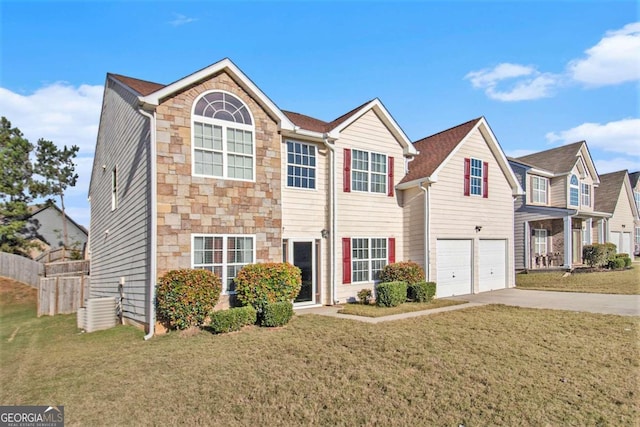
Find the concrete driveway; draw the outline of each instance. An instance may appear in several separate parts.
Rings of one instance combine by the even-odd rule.
[[[479,294],[450,297],[450,299],[466,300],[473,303],[490,304],[502,304],[521,307],[553,309],[632,316],[640,316],[640,295],[625,295],[578,293],[526,290],[510,288],[481,293]]]

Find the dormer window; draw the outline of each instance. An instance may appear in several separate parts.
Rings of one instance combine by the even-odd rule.
[[[254,180],[255,148],[253,119],[246,105],[239,99],[233,95],[225,92],[218,91],[206,93],[198,99],[194,105],[192,126],[193,156],[193,174],[198,176],[215,177],[250,181]]]
[[[580,201],[579,194],[580,193],[579,188],[579,182],[577,177],[575,174],[570,177],[569,194],[569,204],[573,206],[579,206]]]

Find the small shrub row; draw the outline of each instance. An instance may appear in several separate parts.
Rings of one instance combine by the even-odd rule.
[[[626,268],[631,266],[632,261],[628,254],[624,253],[618,253],[614,258],[609,260],[607,267],[610,269],[621,269]]]
[[[412,301],[417,302],[428,302],[432,300],[435,295],[436,291],[436,284],[433,282],[420,282],[409,285],[407,289],[407,298]]]
[[[286,325],[293,316],[293,304],[289,301],[279,301],[281,302],[269,303],[263,306],[259,317],[261,326],[272,327],[277,327]]]
[[[379,283],[376,288],[376,305],[383,307],[395,307],[405,302],[407,298],[407,284],[402,281],[396,281],[394,282],[387,282]]]
[[[380,277],[381,282],[396,282],[400,281],[404,282],[408,285],[425,281],[425,275],[424,271],[417,263],[410,261],[406,262],[399,262],[386,265],[381,272]]]
[[[224,310],[216,311],[211,314],[210,328],[213,333],[225,333],[239,330],[244,326],[255,324],[257,320],[257,311],[251,306],[246,306],[244,307],[237,307]]]

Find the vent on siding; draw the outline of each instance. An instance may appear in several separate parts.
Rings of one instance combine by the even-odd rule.
[[[116,299],[112,297],[103,297],[99,298],[91,298],[87,299],[85,311],[81,316],[79,312],[79,317],[82,316],[84,321],[83,329],[88,333],[100,330],[108,329],[116,325]]]

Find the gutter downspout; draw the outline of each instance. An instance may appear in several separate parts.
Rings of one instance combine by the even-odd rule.
[[[330,206],[329,210],[330,234],[330,279],[331,283],[330,290],[330,296],[329,300],[332,305],[336,304],[336,252],[337,209],[335,183],[335,147],[331,145],[330,139],[328,135],[324,133],[323,138],[323,143],[329,150],[330,173],[329,174],[329,187],[330,195],[329,200]]]
[[[153,337],[155,333],[155,293],[157,278],[157,202],[156,198],[157,192],[157,163],[156,128],[156,114],[155,109],[151,115],[141,107],[138,110],[142,115],[150,119],[150,158],[151,180],[151,214],[150,225],[151,233],[150,240],[150,266],[149,289],[149,299],[148,303],[149,311],[149,331],[144,337],[145,341]]]
[[[430,194],[428,188],[423,186],[425,182],[421,182],[419,188],[424,192],[425,198],[424,206],[425,212],[425,219],[424,242],[424,258],[426,274],[426,278],[429,283],[431,280],[430,257]]]

